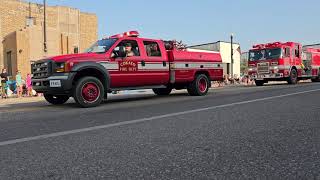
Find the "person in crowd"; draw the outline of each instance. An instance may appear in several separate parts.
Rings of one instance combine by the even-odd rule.
[[[229,83],[228,76],[230,75],[224,75],[223,80],[224,78],[223,83],[224,81],[224,85],[228,85]]]
[[[2,71],[0,75],[1,77],[1,97],[3,98],[7,98],[6,86],[7,86],[6,84],[8,80],[8,74],[5,68],[3,69],[2,70]]]
[[[18,70],[16,73],[16,85],[17,95],[18,97],[22,97],[23,87],[22,79],[21,74],[22,73]]]
[[[234,83],[240,84],[240,79],[237,74],[234,74],[233,79],[234,79]]]
[[[32,87],[31,76],[28,72],[26,79],[26,84],[27,92],[27,96],[32,96]]]

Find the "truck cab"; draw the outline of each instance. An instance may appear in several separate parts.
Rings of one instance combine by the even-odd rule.
[[[296,84],[298,80],[302,73],[301,69],[302,57],[302,47],[300,43],[290,42],[283,43],[279,42],[273,42],[275,43],[261,44],[256,45],[249,51],[248,68],[248,73],[251,78],[255,80],[257,86],[261,86],[269,81],[286,81],[290,84]]]
[[[76,103],[82,107],[93,107],[99,105],[109,92],[123,90],[146,89],[152,89],[158,95],[168,95],[174,89],[187,89],[190,95],[201,96],[207,94],[208,90],[211,86],[211,81],[222,80],[223,73],[221,64],[222,60],[220,54],[216,52],[190,52],[185,49],[181,49],[177,48],[174,41],[166,41],[154,39],[140,38],[138,31],[131,31],[115,35],[97,41],[83,53],[79,54],[56,56],[43,59],[32,64],[32,83],[34,90],[40,93],[44,93],[45,99],[52,104],[63,104],[71,97],[75,98]]]

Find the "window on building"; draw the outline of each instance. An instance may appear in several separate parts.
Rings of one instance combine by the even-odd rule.
[[[147,56],[152,57],[161,57],[161,52],[159,46],[157,42],[149,41],[144,41],[144,45],[147,55]]]
[[[8,52],[7,53],[7,67],[8,75],[11,76],[12,76],[12,52],[10,51]]]
[[[26,26],[30,26],[28,27],[35,25],[36,25],[36,19],[33,17],[26,17]]]

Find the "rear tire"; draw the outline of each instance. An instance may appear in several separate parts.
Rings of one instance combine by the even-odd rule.
[[[312,82],[320,82],[320,78],[318,77],[314,79],[311,79]]]
[[[80,107],[87,108],[94,107],[100,105],[104,98],[104,89],[103,85],[100,80],[94,77],[83,77],[78,80],[75,85],[74,91],[74,95],[73,96],[76,102]]]
[[[289,85],[290,84],[297,84],[298,80],[297,71],[298,70],[292,69],[290,73],[290,76],[289,76],[287,81]]]
[[[266,81],[260,80],[255,80],[256,87],[257,86],[263,86],[265,82]]]
[[[189,95],[194,96],[202,96],[206,95],[208,91],[210,86],[210,82],[208,78],[205,74],[198,74],[195,79],[189,84],[187,88]]]
[[[63,104],[68,101],[69,97],[70,96],[64,95],[58,95],[44,94],[44,99],[45,97],[46,101],[50,103],[50,104],[57,105]]]
[[[157,95],[161,96],[165,96],[170,94],[172,90],[173,89],[168,87],[166,88],[157,88],[153,89],[153,92]]]

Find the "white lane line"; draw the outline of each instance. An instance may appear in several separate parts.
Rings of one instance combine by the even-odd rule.
[[[50,138],[68,135],[79,133],[92,131],[104,129],[108,128],[121,126],[133,124],[150,121],[154,120],[159,119],[183,115],[194,113],[211,110],[215,109],[228,107],[238,105],[246,104],[256,102],[263,101],[280,98],[296,95],[308,93],[313,92],[320,91],[320,89],[316,89],[312,90],[304,91],[294,93],[286,94],[275,96],[268,97],[245,101],[238,102],[227,104],[202,108],[191,110],[173,113],[145,118],[127,121],[110,124],[91,127],[85,128],[59,132],[47,134],[36,136],[17,139],[0,142],[0,146],[4,146],[9,145],[25,142]]]

